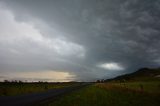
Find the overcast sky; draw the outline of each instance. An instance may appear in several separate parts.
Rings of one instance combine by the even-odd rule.
[[[97,79],[107,78],[111,78],[121,74],[133,72],[142,67],[160,67],[160,0],[0,0],[0,80],[9,79],[11,80],[16,79],[34,81],[42,80],[45,81],[93,81]]]

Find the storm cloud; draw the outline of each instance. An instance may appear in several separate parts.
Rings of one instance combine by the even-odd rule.
[[[121,74],[133,72],[142,67],[159,67],[160,63],[160,13],[160,0],[91,0],[27,0],[1,0],[0,3],[0,79],[11,78],[18,79],[22,79],[25,75],[30,77],[25,77],[24,79],[31,78],[31,72],[35,77],[32,74],[33,79],[54,81],[69,81],[73,80],[80,81],[92,81],[98,79],[114,77]],[[57,74],[52,77],[40,76],[42,75],[34,73],[40,73],[44,74],[45,72],[49,74]],[[56,76],[63,76],[61,78]]]

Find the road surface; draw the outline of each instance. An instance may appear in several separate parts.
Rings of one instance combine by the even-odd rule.
[[[42,102],[48,99],[52,99],[57,97],[58,96],[63,95],[63,94],[71,92],[71,91],[79,89],[88,85],[90,84],[88,83],[83,83],[83,84],[75,86],[69,87],[58,89],[49,90],[45,92],[35,93],[22,95],[16,96],[1,96],[0,99],[0,106],[29,106],[39,104],[37,103]]]

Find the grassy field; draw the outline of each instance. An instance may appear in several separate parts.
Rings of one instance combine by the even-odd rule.
[[[147,93],[154,94],[160,94],[160,89],[159,91],[160,87],[160,81],[136,81],[134,82],[117,83],[109,83],[104,85],[112,85],[112,87],[119,88],[126,90],[134,91]]]
[[[41,92],[51,89],[57,89],[65,87],[72,86],[76,85],[77,83],[70,82],[62,83],[2,83],[1,81],[0,86],[0,96],[8,96],[17,95],[30,93],[37,92]]]
[[[126,85],[121,85],[118,83],[98,83],[87,87],[74,92],[68,95],[62,97],[57,100],[52,102],[53,103],[45,104],[48,106],[159,106],[160,104],[160,97],[158,89],[153,87],[159,87],[159,82],[154,82],[156,83],[150,82],[147,85],[147,82],[140,83],[144,85],[143,88],[146,91],[141,91],[141,89],[139,89],[139,83],[137,82],[133,83],[126,83]],[[153,85],[155,86],[151,87],[149,87]],[[128,88],[125,87],[128,86]]]

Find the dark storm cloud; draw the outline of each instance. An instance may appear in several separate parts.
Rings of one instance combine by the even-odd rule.
[[[37,40],[28,43],[28,40],[20,46],[15,45],[15,42],[12,46],[6,42],[1,45],[1,52],[0,57],[2,58],[0,62],[1,68],[0,70],[25,70],[23,71],[32,70],[47,70],[45,69],[53,70],[66,71],[72,74],[76,75],[76,79],[81,80],[91,80],[99,78],[107,78],[112,77],[116,75],[133,71],[141,67],[155,67],[159,66],[160,62],[160,51],[159,47],[160,43],[160,14],[160,2],[157,0],[101,0],[60,0],[62,1],[54,0],[46,0],[48,1],[40,0],[15,0],[9,1],[5,0],[5,1],[0,2],[4,8],[10,11],[14,14],[14,19],[19,23],[32,23],[35,29],[37,29],[43,37],[44,41],[49,39],[54,40],[59,43],[49,43],[49,45],[56,45],[62,45],[57,49],[55,46],[53,50],[46,49],[44,44],[48,45],[48,44],[40,42],[41,45],[37,44]],[[26,53],[23,55],[14,56],[6,51],[10,48],[14,52],[13,48],[19,51],[24,51],[25,49],[31,51]],[[118,68],[123,70],[117,71]],[[67,49],[63,51],[64,48],[69,48]],[[11,59],[14,62],[10,62]]]

